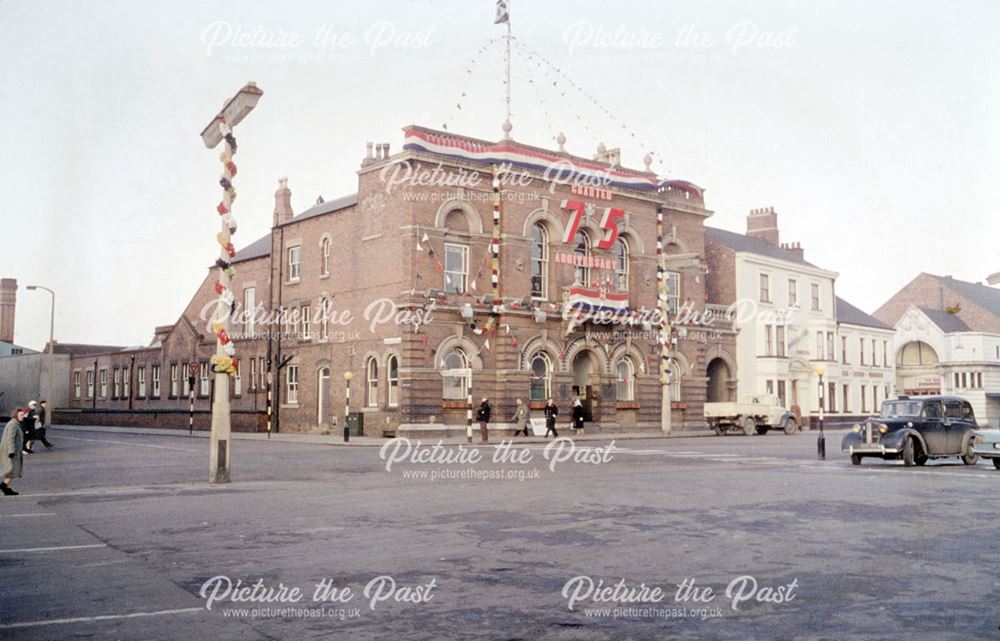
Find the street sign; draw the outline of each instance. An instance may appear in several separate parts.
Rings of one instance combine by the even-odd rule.
[[[200,369],[200,365],[195,362],[190,362],[188,366],[189,375],[193,377],[198,376]]]

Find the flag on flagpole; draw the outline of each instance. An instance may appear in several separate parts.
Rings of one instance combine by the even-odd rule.
[[[497,0],[497,12],[494,24],[498,24],[509,23],[508,3],[507,0]]]

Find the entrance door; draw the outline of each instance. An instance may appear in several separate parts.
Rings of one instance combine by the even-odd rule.
[[[585,421],[589,422],[593,421],[595,399],[593,392],[593,379],[595,368],[593,355],[588,351],[582,351],[573,359],[573,394],[580,399],[584,409]]]
[[[329,425],[329,392],[330,370],[324,367],[318,370],[317,401],[317,425],[321,427]]]

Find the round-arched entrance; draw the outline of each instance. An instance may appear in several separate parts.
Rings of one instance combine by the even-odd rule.
[[[707,402],[729,402],[735,400],[735,390],[732,384],[732,374],[728,365],[722,358],[715,358],[708,363],[707,370],[708,381],[707,398]]]
[[[904,344],[897,354],[897,365],[896,369],[897,385],[905,394],[912,395],[939,394],[942,388],[942,371],[936,350],[926,342],[915,340]]]

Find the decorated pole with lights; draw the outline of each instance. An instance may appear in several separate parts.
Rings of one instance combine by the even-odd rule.
[[[224,147],[219,157],[223,169],[219,183],[223,191],[221,200],[216,208],[220,221],[220,232],[215,236],[220,249],[215,265],[218,269],[215,290],[218,297],[212,319],[211,328],[216,337],[216,351],[209,361],[216,378],[213,398],[210,446],[210,468],[209,481],[213,483],[227,483],[230,479],[230,457],[229,446],[231,427],[230,388],[230,376],[235,374],[238,363],[235,357],[235,348],[228,334],[229,322],[235,299],[231,289],[235,271],[231,263],[236,252],[231,239],[236,230],[236,222],[232,215],[232,206],[237,194],[232,182],[238,171],[233,159],[238,147],[232,130],[256,105],[263,92],[251,81],[224,104],[222,109],[200,134],[207,148],[211,149],[224,141]]]
[[[660,316],[660,333],[661,349],[660,368],[661,400],[661,429],[664,434],[668,434],[672,431],[671,418],[670,380],[671,374],[670,362],[671,354],[671,328],[669,323],[665,256],[663,244],[663,207],[657,204],[656,215],[656,235],[657,277],[658,300]]]

